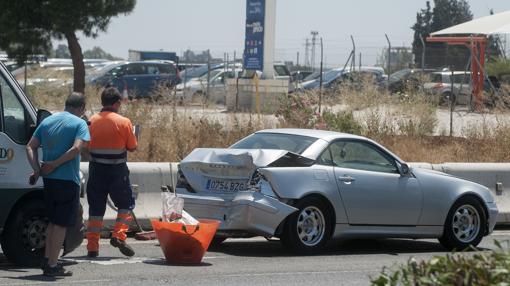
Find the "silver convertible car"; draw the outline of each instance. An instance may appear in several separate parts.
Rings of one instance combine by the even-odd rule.
[[[321,130],[289,129],[273,129],[256,132],[239,141],[227,149],[197,148],[180,162],[176,192],[185,200],[184,208],[195,217],[220,220],[221,224],[214,242],[219,243],[227,237],[244,237],[255,236],[278,237],[284,245],[299,253],[312,253],[321,250],[331,238],[438,238],[441,244],[448,249],[462,249],[479,244],[482,238],[493,231],[498,211],[493,196],[485,186],[439,172],[411,167],[394,154],[374,141],[360,136]]]

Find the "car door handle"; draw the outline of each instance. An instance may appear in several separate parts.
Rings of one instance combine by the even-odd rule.
[[[346,183],[351,183],[356,180],[352,177],[348,175],[342,175],[344,176],[339,176],[338,179],[343,182]]]

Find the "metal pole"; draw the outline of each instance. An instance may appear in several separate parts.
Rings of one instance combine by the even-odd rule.
[[[354,69],[356,65],[356,61],[355,57],[356,53],[356,48],[354,40],[352,35],[350,35],[353,47],[353,52],[352,54],[353,56],[351,64],[351,70],[353,70]]]
[[[450,107],[450,132],[449,136],[451,137],[453,134],[453,98],[455,97],[454,92],[454,71],[452,66],[451,77],[450,79],[451,83],[451,93],[449,101]]]
[[[422,72],[424,71],[425,67],[425,60],[426,50],[426,46],[422,35],[420,33],[420,38],[422,45],[422,53],[421,64]]]
[[[207,84],[206,95],[206,99],[208,99],[210,90],[210,80],[211,64],[211,60],[210,51],[208,48],[207,52],[207,56],[208,58],[207,63],[208,67],[207,76]]]
[[[297,53],[296,64],[296,66],[299,67],[299,50]]]
[[[183,56],[186,60],[185,64],[183,84],[183,99],[186,98],[186,81],[187,75],[189,72],[188,68],[189,68],[188,64],[189,65],[188,53],[187,50]]]
[[[388,51],[388,64],[387,68],[388,80],[388,85],[387,85],[389,88],[389,76],[391,73],[391,43],[386,33],[385,36],[387,40],[389,46]]]
[[[319,98],[319,114],[321,114],[322,95],[323,81],[323,40],[321,36],[320,40],[321,48],[321,54],[320,71],[320,81]]]

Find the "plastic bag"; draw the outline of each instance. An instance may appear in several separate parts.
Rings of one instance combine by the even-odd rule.
[[[183,207],[184,205],[184,199],[177,197],[174,193],[166,192],[161,192],[163,206],[162,217],[162,221],[167,222],[173,222],[182,218]]]

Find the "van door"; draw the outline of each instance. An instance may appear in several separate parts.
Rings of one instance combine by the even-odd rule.
[[[32,170],[26,158],[26,154],[25,147],[31,136],[30,128],[34,123],[34,119],[26,108],[27,104],[26,98],[20,98],[21,91],[16,92],[19,87],[15,85],[11,77],[6,74],[3,70],[0,70],[0,189],[9,189],[34,188],[28,184],[28,176]],[[41,179],[37,186],[42,186]]]

